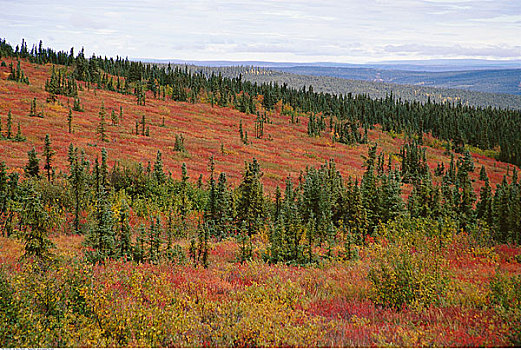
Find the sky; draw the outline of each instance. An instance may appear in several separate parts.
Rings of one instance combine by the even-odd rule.
[[[281,0],[228,1],[190,0],[165,1],[161,0],[79,0],[0,0],[0,36],[15,46],[24,38],[31,45],[43,39],[44,46],[60,50],[79,49],[84,46],[86,54],[140,58],[192,60],[206,60],[363,63],[393,60],[463,58],[517,60],[521,59],[521,0]]]

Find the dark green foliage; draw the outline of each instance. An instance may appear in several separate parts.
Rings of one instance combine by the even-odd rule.
[[[197,231],[197,239],[192,239],[190,243],[189,250],[189,258],[195,266],[201,264],[206,269],[209,265],[208,255],[209,251],[209,241],[211,226],[210,227],[204,224],[199,224]]]
[[[79,98],[75,98],[74,101],[73,108],[71,108],[75,111],[82,112],[84,112],[84,108],[81,104],[81,100]]]
[[[31,102],[30,112],[29,116],[32,117],[36,117],[37,115],[37,105],[36,98],[35,96]]]
[[[72,121],[73,117],[72,115],[72,111],[69,107],[69,111],[67,119],[68,125],[68,132],[71,133],[72,133]]]
[[[244,221],[238,230],[237,241],[239,248],[239,252],[237,257],[237,261],[242,263],[248,261],[252,260],[253,245],[252,247],[251,237],[247,233],[246,227]]]
[[[413,139],[413,140],[403,146],[400,151],[400,154],[402,158],[402,164],[401,171],[402,181],[405,183],[411,183],[417,181],[422,177],[426,175],[429,170],[426,159],[425,148],[420,146],[417,140]]]
[[[39,177],[39,159],[37,158],[37,154],[35,148],[33,147],[28,153],[28,162],[24,169],[24,172],[27,177]]]
[[[46,171],[47,175],[47,179],[50,183],[51,179],[51,176],[53,168],[52,165],[52,159],[55,153],[56,153],[51,147],[51,143],[50,138],[48,134],[46,134],[45,138],[44,151],[44,155],[45,161],[44,168]]]
[[[70,165],[69,180],[71,196],[73,200],[74,211],[74,218],[73,225],[75,234],[80,234],[80,212],[82,208],[82,204],[84,203],[84,196],[86,189],[86,172],[88,169],[88,164],[84,158],[83,152],[80,159],[78,156],[78,150],[70,143],[68,154]]]
[[[325,120],[323,115],[318,116],[313,113],[309,115],[309,119],[307,127],[307,132],[309,136],[320,136],[321,132],[326,129],[326,125]]]
[[[263,174],[261,173],[259,165],[255,157],[251,163],[246,163],[242,181],[237,190],[238,199],[237,200],[237,218],[238,222],[245,221],[247,228],[247,232],[250,238],[252,234],[257,232],[261,225],[261,221],[264,216],[264,207],[263,186],[260,180]]]
[[[48,232],[52,225],[53,218],[50,217],[44,208],[40,194],[30,184],[25,190],[24,196],[22,199],[23,207],[21,213],[21,223],[23,228],[21,232],[21,236],[24,243],[24,258],[33,257],[43,261],[51,259],[51,250],[54,246],[48,236]]]
[[[54,66],[53,66],[50,79],[46,81],[45,90],[51,94],[51,98],[55,100],[55,95],[62,95],[70,97],[76,97],[78,93],[78,88],[75,80],[72,75],[68,74],[66,70],[59,69],[57,73]]]
[[[104,103],[102,102],[99,113],[99,121],[96,132],[99,134],[100,140],[104,142],[108,142],[107,136],[106,133],[106,129],[105,112]]]
[[[151,222],[149,231],[148,244],[149,245],[148,260],[150,263],[157,264],[159,260],[161,254],[160,250],[161,244],[161,224],[158,216],[154,218],[151,218]]]
[[[179,152],[186,152],[186,149],[184,143],[185,139],[183,135],[182,134],[178,135],[176,134],[175,136],[174,151]]]
[[[22,83],[29,85],[29,80],[20,66],[20,60],[19,62],[18,60],[17,65],[14,69],[12,63],[10,63],[10,73],[7,79],[10,80]]]
[[[161,154],[162,153],[158,150],[155,163],[154,164],[154,168],[153,173],[156,180],[159,185],[163,184],[166,180],[166,176],[163,169],[163,164]]]
[[[112,125],[118,125],[119,123],[119,119],[114,110],[112,108],[111,115],[111,121]]]
[[[12,139],[12,115],[11,110],[8,111],[7,120],[7,133],[6,135],[7,139]]]
[[[129,213],[130,209],[125,199],[123,199],[121,203],[121,207],[119,213],[118,232],[116,248],[117,250],[117,256],[124,258],[126,260],[132,259],[132,237],[131,228],[129,222]]]
[[[99,184],[96,188],[96,200],[95,223],[86,237],[84,244],[88,249],[85,253],[86,259],[93,264],[102,263],[107,259],[117,257],[116,233],[114,230],[114,213],[112,212],[110,204],[107,198],[106,192],[101,179],[101,172],[97,162],[96,161],[95,172],[95,176]]]
[[[13,140],[13,141],[18,142],[23,142],[27,139],[22,135],[20,124],[20,122],[18,122],[17,125],[17,132]]]

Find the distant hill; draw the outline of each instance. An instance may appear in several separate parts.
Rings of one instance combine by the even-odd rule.
[[[452,88],[484,92],[493,93],[501,93],[521,95],[521,69],[495,69],[455,71],[432,72],[426,71],[398,70],[371,68],[331,67],[301,66],[295,66],[291,67],[277,67],[277,70],[297,74],[335,77],[349,79],[363,80],[398,84],[405,85],[414,85],[429,86],[443,88]]]
[[[315,91],[320,92],[338,94],[366,94],[374,98],[384,98],[391,93],[397,98],[404,100],[426,102],[429,98],[433,101],[442,102],[448,101],[473,106],[507,108],[521,110],[521,95],[473,91],[461,88],[447,87],[439,88],[426,85],[402,84],[378,81],[369,81],[363,78],[375,73],[375,69],[367,68],[347,69],[349,68],[312,67],[313,72],[326,72],[332,76],[335,71],[338,76],[345,70],[349,70],[356,78],[350,79],[339,77],[316,74],[299,74],[283,71],[279,68],[273,69],[250,66],[225,66],[215,67],[173,64],[172,66],[181,66],[193,71],[200,71],[206,74],[221,74],[226,77],[236,77],[241,75],[243,79],[261,84],[267,82],[275,82],[281,85],[286,84],[292,87],[299,88],[312,85]],[[467,71],[463,72],[451,72],[439,73],[438,79],[450,82],[452,76],[456,77],[460,76],[460,82],[474,73],[484,78],[485,72],[489,72],[488,85],[499,84],[494,79],[494,74],[489,71]],[[503,79],[507,79],[508,72],[521,72],[521,70],[498,70],[497,76],[503,72]],[[295,71],[307,72],[305,67],[293,67]],[[409,72],[409,78],[415,73],[418,77],[423,73]],[[457,85],[455,77],[453,85]],[[403,81],[407,77],[401,77]]]

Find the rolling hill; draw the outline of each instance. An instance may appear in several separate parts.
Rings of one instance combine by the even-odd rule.
[[[274,113],[269,114],[271,123],[265,124],[265,137],[259,140],[254,137],[255,115],[241,113],[231,108],[213,107],[206,100],[195,104],[158,99],[149,94],[146,106],[137,106],[135,96],[119,94],[94,88],[89,89],[84,85],[79,95],[86,112],[73,112],[73,134],[67,133],[67,114],[74,100],[62,96],[55,102],[46,102],[48,94],[44,89],[45,83],[50,76],[52,65],[40,65],[23,62],[21,66],[31,81],[30,86],[6,80],[8,73],[8,67],[0,68],[0,113],[5,127],[5,117],[10,110],[15,124],[20,123],[22,133],[28,140],[23,142],[0,141],[1,159],[11,168],[21,173],[27,160],[27,153],[33,146],[41,154],[45,134],[49,134],[57,152],[56,159],[58,170],[67,171],[67,150],[70,143],[85,150],[90,160],[98,156],[102,147],[107,148],[112,165],[116,160],[146,163],[154,161],[158,150],[162,150],[165,167],[176,177],[180,175],[181,165],[185,161],[191,179],[208,174],[208,161],[211,155],[215,157],[216,171],[225,171],[232,183],[237,184],[244,169],[244,162],[257,157],[265,175],[263,179],[268,189],[273,190],[277,185],[282,186],[287,176],[295,177],[307,166],[318,166],[331,159],[335,160],[344,178],[351,176],[360,178],[363,172],[363,155],[367,154],[367,145],[350,146],[332,142],[330,132],[325,132],[321,137],[311,138],[307,135],[307,118],[302,118],[299,124],[290,124],[290,117]],[[385,153],[397,155],[403,142],[403,138],[376,130],[369,131],[369,140],[377,143]],[[124,116],[118,126],[108,125],[108,142],[101,142],[96,133],[102,102],[108,117],[112,110],[119,112],[122,107]],[[499,182],[509,165],[474,153],[479,164],[485,165],[494,184]],[[450,159],[443,154],[443,144],[433,139],[427,153],[431,170],[440,161],[448,167]],[[150,130],[150,137],[135,134],[136,122],[141,122],[144,115]],[[184,135],[187,153],[174,152],[175,135]],[[37,101],[37,111],[43,110],[44,118],[29,117],[31,102],[35,97]],[[245,145],[239,137],[239,123],[250,136],[251,144]],[[478,171],[472,175],[477,180]]]

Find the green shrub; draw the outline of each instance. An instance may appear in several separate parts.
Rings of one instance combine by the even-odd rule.
[[[394,308],[400,308],[404,306],[419,308],[438,303],[447,292],[448,270],[442,247],[449,243],[452,236],[456,231],[454,223],[450,221],[435,221],[430,219],[414,218],[402,218],[379,226],[377,243],[372,248],[372,260],[368,276],[371,283],[370,297],[375,303]]]

